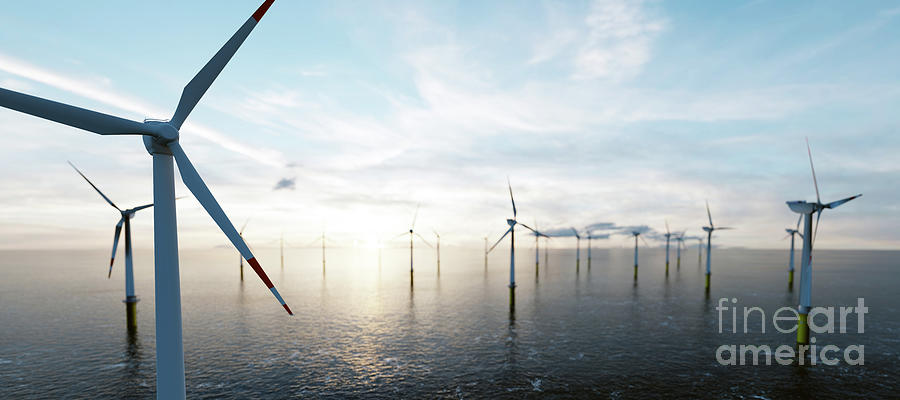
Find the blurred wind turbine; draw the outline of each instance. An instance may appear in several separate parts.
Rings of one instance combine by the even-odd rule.
[[[411,287],[413,284],[413,264],[414,236],[418,236],[420,240],[430,247],[434,248],[426,239],[419,234],[414,231],[414,227],[416,222],[419,209],[419,205],[418,204],[410,227],[408,232],[409,236],[410,250],[410,281]],[[408,233],[403,233],[396,237],[402,237]]]
[[[132,249],[132,242],[130,221],[134,216],[137,211],[154,206],[152,203],[124,210],[118,207],[72,163],[68,162],[76,171],[108,204],[116,209],[120,214],[120,219],[116,225],[108,274],[108,279],[110,278],[113,266],[118,243],[121,231],[124,224],[125,236],[125,285],[126,297],[124,301],[126,305],[126,325],[129,330],[134,330],[137,326],[136,311],[136,304],[139,300],[135,294],[134,283]]]
[[[647,242],[640,236],[641,232],[637,230],[631,232],[634,237],[634,279],[636,280],[638,276],[638,239],[642,240],[647,246]]]
[[[170,120],[145,119],[142,123],[0,88],[0,106],[102,135],[142,135],[145,147],[153,157],[155,294],[156,306],[157,397],[163,399],[183,399],[185,395],[184,367],[176,212],[175,206],[173,157],[178,166],[183,182],[247,261],[287,312],[292,313],[226,215],[192,164],[179,143],[180,127],[204,94],[275,0],[266,0],[185,87],[175,112]]]
[[[326,242],[331,239],[326,238],[325,232],[323,231],[320,237],[313,240],[310,244],[311,245],[321,242],[322,258],[322,268],[323,276],[325,276],[326,270]]]
[[[802,234],[803,244],[801,263],[800,303],[798,307],[799,316],[797,334],[797,344],[809,344],[808,314],[811,308],[811,289],[812,255],[813,246],[822,212],[826,209],[832,209],[861,196],[860,194],[829,203],[822,203],[820,197],[808,138],[806,142],[812,175],[817,198],[815,203],[803,201],[788,201],[787,205],[794,212],[800,214],[804,221],[804,229]],[[813,214],[816,214],[816,220],[815,227],[813,227]]]
[[[795,251],[795,236],[798,235],[803,239],[803,234],[799,232],[799,227],[803,218],[802,214],[798,219],[797,223],[796,228],[787,228],[785,229],[788,234],[784,239],[791,237],[791,243],[789,257],[789,289],[792,289],[793,287],[795,265],[794,261]]]
[[[588,243],[587,251],[588,271],[591,267],[592,251],[592,239],[604,239],[609,237],[609,234],[594,235],[592,230],[588,229],[586,230]]]
[[[240,277],[240,280],[243,281],[244,277],[243,271],[244,265],[243,260],[244,262],[244,256],[239,253]],[[249,217],[242,226],[240,230],[238,232],[238,236],[242,239],[240,240],[244,240],[243,233],[247,226],[249,222]]]
[[[436,244],[437,266],[437,275],[440,276],[440,238],[441,240],[439,233],[435,230],[433,230],[433,232],[436,236]]]
[[[572,230],[573,234],[576,238],[576,271],[577,273],[580,268],[580,241],[581,237],[578,232],[574,227],[569,228]]]
[[[549,238],[550,237],[538,231],[533,233],[535,240],[535,274],[538,275],[539,273],[539,247],[541,237]],[[535,229],[538,229],[536,219],[535,221]],[[546,246],[545,248],[545,258],[546,256]]]
[[[510,278],[508,287],[510,292],[510,305],[511,311],[514,307],[515,301],[515,228],[517,224],[537,234],[539,232],[522,223],[517,223],[517,212],[510,183],[508,179],[508,185],[513,211],[513,219],[507,219],[507,221],[509,228],[493,246],[488,250],[491,251],[508,235],[510,235]]]
[[[686,251],[686,248],[684,243],[685,235],[686,231],[682,231],[680,234],[675,237],[676,243],[676,268],[680,270],[681,253],[684,246]]]
[[[714,231],[719,230],[729,230],[734,228],[726,227],[715,227],[712,220],[710,211],[708,201],[706,203],[706,207],[708,214],[709,222],[709,226],[702,227],[703,230],[707,232],[707,248],[706,271],[706,278],[705,289],[708,291],[710,288],[711,260],[711,238]]]
[[[666,240],[666,247],[665,268],[665,272],[667,276],[669,272],[670,259],[669,258],[670,240],[672,236],[667,219],[665,222],[666,229],[666,233],[662,236],[664,236]]]

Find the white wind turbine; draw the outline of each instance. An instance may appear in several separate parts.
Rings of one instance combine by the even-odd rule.
[[[491,251],[508,235],[510,235],[510,277],[508,287],[510,291],[510,307],[514,307],[515,301],[515,228],[516,225],[520,225],[536,234],[539,232],[522,223],[517,222],[517,210],[515,204],[510,182],[508,181],[508,185],[513,211],[513,219],[507,219],[507,221],[509,228],[493,246],[488,250]]]
[[[795,257],[795,236],[798,235],[803,239],[803,234],[799,230],[799,226],[802,220],[803,216],[801,215],[798,219],[797,223],[796,228],[786,228],[785,231],[789,234],[785,238],[791,237],[791,241],[789,257],[789,288],[793,288],[795,265],[794,261]]]
[[[676,243],[676,268],[680,270],[680,265],[682,248],[686,248],[684,243],[686,231],[683,231],[675,237]]]
[[[539,271],[539,241],[541,237],[548,238],[550,237],[538,231],[533,233],[535,240],[535,274],[538,275]],[[547,258],[546,251],[547,253],[546,244],[545,246],[545,259]],[[535,229],[538,229],[536,219],[535,221]],[[546,259],[545,264],[546,266]]]
[[[705,287],[708,291],[710,287],[711,263],[711,238],[714,231],[719,230],[729,230],[734,228],[726,227],[715,227],[712,220],[710,211],[708,201],[706,203],[706,207],[708,214],[709,221],[709,225],[701,228],[708,233],[706,244],[707,244],[706,275],[706,280]]]
[[[573,234],[576,238],[576,270],[577,272],[580,268],[580,243],[581,237],[578,232],[574,227],[569,228],[572,230]]]
[[[153,206],[152,203],[124,210],[118,207],[73,164],[69,162],[70,166],[75,169],[78,174],[111,206],[115,208],[120,214],[120,219],[115,227],[114,238],[108,273],[108,279],[110,279],[120,235],[124,224],[125,236],[125,285],[126,297],[124,301],[126,305],[126,325],[128,329],[133,329],[137,327],[136,310],[136,304],[139,300],[135,294],[134,283],[132,249],[132,242],[130,221],[134,216],[136,212]]]
[[[175,205],[173,157],[178,165],[182,181],[252,267],[288,313],[292,313],[230,221],[192,164],[179,143],[180,127],[204,94],[275,0],[266,0],[185,87],[174,114],[170,120],[148,119],[138,122],[0,88],[0,106],[102,135],[142,135],[144,144],[153,159],[154,221],[154,239],[156,322],[157,397],[163,399],[179,399],[185,397],[184,368],[177,230]]]
[[[437,266],[437,274],[439,277],[440,273],[440,242],[441,238],[439,233],[435,230],[433,228],[433,233],[435,234],[436,238],[436,250],[437,262],[436,260]]]
[[[591,267],[592,251],[592,239],[604,239],[609,237],[609,234],[594,235],[592,230],[586,229],[588,244],[587,249],[587,253],[588,269],[589,271]]]
[[[647,242],[641,236],[641,232],[638,230],[634,230],[630,233],[634,236],[634,279],[636,280],[638,276],[638,239],[642,240],[647,246]]]
[[[409,235],[410,251],[410,284],[413,284],[414,277],[413,261],[414,239],[415,236],[419,237],[420,240],[430,247],[434,248],[426,239],[413,230],[416,222],[419,208],[418,204],[408,233]],[[398,238],[403,236],[407,234],[405,232],[397,236]]]
[[[239,254],[240,276],[240,280],[243,281],[244,279],[243,269],[244,267],[244,257],[239,250]],[[243,233],[245,230],[249,222],[249,219],[247,219],[238,232],[238,236],[243,240]]]
[[[670,241],[672,236],[667,219],[665,222],[666,229],[666,233],[662,236],[664,236],[666,240],[666,249],[665,254],[666,252],[665,263],[665,271],[667,276],[669,272],[670,259],[669,257]]]
[[[809,333],[807,321],[808,314],[811,308],[811,284],[812,262],[812,251],[821,214],[825,209],[832,209],[861,196],[860,194],[829,203],[821,203],[818,186],[808,141],[807,138],[807,149],[817,198],[815,203],[803,201],[788,201],[787,204],[792,211],[801,215],[804,219],[803,244],[801,263],[800,303],[798,307],[799,319],[797,333],[797,344],[805,344],[809,343]],[[813,226],[813,214],[817,214],[815,228]]]

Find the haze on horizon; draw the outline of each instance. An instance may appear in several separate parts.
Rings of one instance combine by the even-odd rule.
[[[499,238],[511,213],[505,179],[511,179],[521,222],[547,229],[581,227],[600,222],[665,229],[699,235],[706,222],[705,200],[709,201],[716,224],[738,228],[715,236],[721,247],[786,248],[784,229],[797,223],[784,201],[816,199],[803,138],[809,136],[823,201],[831,201],[862,192],[864,197],[825,215],[816,243],[818,249],[900,249],[900,167],[897,110],[900,103],[900,6],[892,2],[724,2],[699,5],[680,2],[595,0],[570,2],[375,2],[359,4],[277,1],[192,114],[180,140],[190,142],[192,160],[235,225],[249,219],[248,242],[271,243],[282,233],[295,244],[304,244],[324,230],[332,236],[371,244],[407,231],[417,204],[421,204],[417,227],[422,234],[438,229],[445,245],[483,246],[483,237]],[[148,4],[62,3],[43,0],[8,4],[0,18],[0,87],[134,119],[171,117],[183,87],[257,5],[258,1]],[[118,216],[65,162],[71,160],[121,207],[152,202],[150,159],[138,137],[103,137],[0,108],[0,248],[107,248]],[[208,248],[228,243],[179,181],[179,233],[182,248]],[[133,221],[136,248],[152,244],[152,215],[148,212]],[[596,247],[629,246],[622,236],[593,242]]]

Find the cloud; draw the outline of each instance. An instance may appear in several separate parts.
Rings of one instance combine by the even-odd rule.
[[[170,111],[161,110],[132,97],[120,94],[102,86],[109,86],[110,79],[103,77],[91,83],[87,80],[67,76],[38,67],[0,53],[0,70],[14,75],[87,98],[108,106],[131,113],[132,117],[140,120],[151,115],[156,116],[169,115]],[[278,151],[251,146],[241,143],[210,127],[195,122],[187,121],[180,131],[194,134],[233,152],[243,155],[260,163],[273,166],[279,166],[284,164],[284,156]]]
[[[276,184],[273,189],[275,191],[284,189],[287,190],[295,190],[296,182],[296,178],[281,178]]]
[[[664,24],[662,20],[653,17],[645,10],[643,1],[607,0],[595,0],[592,4],[591,9],[585,20],[588,30],[586,43],[581,46],[575,59],[575,79],[605,79],[617,81],[636,75],[644,64],[649,61],[652,40],[663,28]]]

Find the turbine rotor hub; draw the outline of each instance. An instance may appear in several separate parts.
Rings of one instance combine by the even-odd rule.
[[[517,223],[515,219],[507,219],[507,221],[508,225],[512,226],[516,224]]]

